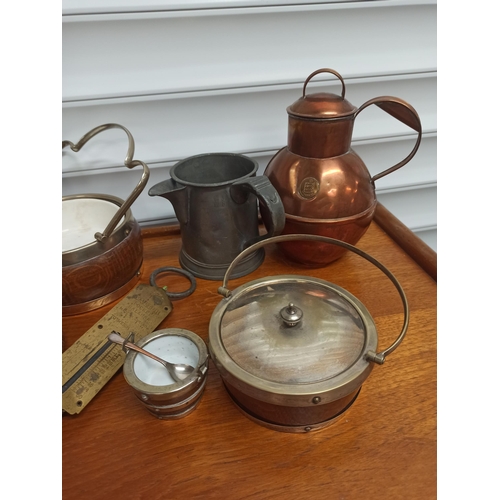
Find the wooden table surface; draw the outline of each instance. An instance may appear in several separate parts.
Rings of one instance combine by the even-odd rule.
[[[187,499],[191,498],[252,499],[431,499],[437,497],[436,366],[436,281],[380,227],[385,224],[372,224],[357,246],[377,259],[395,275],[405,291],[410,306],[410,325],[405,339],[381,367],[376,365],[355,402],[334,424],[318,432],[295,434],[273,431],[250,421],[232,403],[211,360],[204,397],[197,409],[184,419],[169,421],[156,419],[146,411],[125,381],[121,369],[79,415],[62,416],[62,493],[64,499]],[[352,252],[325,268],[309,269],[288,264],[275,246],[267,246],[265,262],[249,276],[229,281],[233,288],[256,278],[281,274],[299,274],[323,278],[350,291],[367,307],[375,321],[379,337],[379,349],[389,346],[401,330],[403,316],[401,300],[394,286],[380,270]],[[173,302],[173,311],[157,328],[187,328],[208,342],[208,325],[212,312],[221,299],[216,290],[221,282],[198,279],[196,291],[190,297]],[[147,283],[152,271],[163,266],[179,266],[180,236],[177,229],[166,228],[144,229],[144,263],[141,281]],[[67,348],[101,318],[114,304],[95,311],[63,319],[63,344]],[[157,285],[168,284],[171,291],[186,289],[186,279],[165,275],[158,278]]]

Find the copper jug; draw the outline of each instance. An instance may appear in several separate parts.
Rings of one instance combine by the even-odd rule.
[[[373,218],[376,206],[375,181],[400,168],[410,161],[416,153],[421,141],[422,129],[419,116],[411,105],[399,98],[388,96],[377,97],[369,100],[357,108],[345,99],[345,83],[340,74],[331,69],[323,68],[312,73],[304,83],[302,97],[287,108],[288,118],[288,143],[272,158],[264,172],[278,192],[284,205],[286,220],[282,234],[315,234],[340,240],[355,245],[366,231]],[[359,112],[374,104],[418,133],[416,144],[408,156],[395,165],[372,177],[364,162],[351,148],[351,140],[355,120]],[[293,241],[278,244],[286,257],[297,263],[313,267],[319,267],[330,263],[341,257],[345,249],[315,242],[303,241]],[[342,85],[341,96],[324,92],[305,95],[307,84],[316,75],[325,71],[338,77]]]

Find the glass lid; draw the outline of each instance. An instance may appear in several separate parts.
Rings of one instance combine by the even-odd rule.
[[[240,368],[253,375],[270,382],[290,384],[309,384],[333,378],[350,368],[363,353],[366,340],[366,326],[363,316],[345,291],[329,283],[296,276],[282,277],[277,281],[260,282],[238,294],[233,295],[221,319],[220,328],[221,342],[228,355]]]

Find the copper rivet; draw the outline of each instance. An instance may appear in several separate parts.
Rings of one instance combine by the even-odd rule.
[[[321,399],[320,397],[314,397],[312,401],[315,405],[316,404],[320,403]]]

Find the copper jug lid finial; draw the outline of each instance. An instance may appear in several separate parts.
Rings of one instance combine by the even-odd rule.
[[[306,80],[303,87],[303,96],[290,106],[287,109],[288,114],[296,117],[310,119],[332,119],[354,115],[357,108],[345,99],[345,86],[344,81],[340,74],[333,70],[326,68],[322,68],[312,73]],[[342,84],[342,91],[340,96],[336,94],[323,92],[306,95],[306,87],[310,80],[316,75],[324,72],[331,73],[339,78]]]

